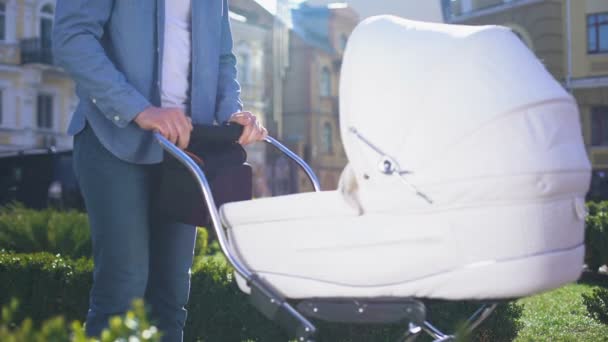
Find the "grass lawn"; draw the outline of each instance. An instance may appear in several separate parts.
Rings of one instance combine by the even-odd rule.
[[[581,296],[584,293],[591,293],[595,287],[608,287],[608,275],[595,275],[585,274],[579,282],[551,292],[520,300],[519,303],[523,304],[525,309],[521,320],[525,325],[518,335],[517,342],[528,341],[608,341],[608,326],[591,319],[588,315]]]

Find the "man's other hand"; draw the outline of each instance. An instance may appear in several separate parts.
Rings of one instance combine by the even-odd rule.
[[[247,145],[255,142],[264,140],[267,136],[268,132],[261,124],[257,119],[256,116],[249,112],[240,112],[232,115],[229,122],[233,122],[244,126],[243,132],[241,136],[237,142],[242,145]]]
[[[160,108],[152,106],[146,109],[138,115],[134,120],[141,129],[159,132],[163,136],[183,150],[189,146],[190,137],[193,127],[191,119],[185,115],[182,110],[175,108]]]

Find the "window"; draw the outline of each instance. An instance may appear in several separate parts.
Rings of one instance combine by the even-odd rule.
[[[330,96],[331,94],[331,74],[329,68],[325,67],[323,67],[321,72],[320,85],[320,92],[321,96]]]
[[[251,83],[251,59],[249,54],[247,53],[240,53],[238,59],[238,74],[240,79],[240,83],[247,84]]]
[[[53,96],[48,94],[39,94],[37,98],[37,124],[38,128],[49,129],[53,129]]]
[[[291,188],[290,183],[292,173],[290,168],[289,163],[284,155],[282,155],[276,159],[274,163],[272,172],[273,172],[272,182],[273,192],[274,195],[283,195],[289,193]]]
[[[41,8],[40,13],[40,33],[41,43],[43,48],[51,48],[51,42],[54,13],[54,8],[52,4],[46,4]]]
[[[588,46],[588,53],[592,54],[595,53],[608,53],[608,13],[604,13],[600,14],[596,14],[588,15],[587,20]]]
[[[346,48],[348,40],[347,36],[344,34],[343,33],[340,37],[340,47],[343,52]]]
[[[6,3],[1,1],[0,2],[0,41],[6,40],[6,16],[7,18],[6,9]]]
[[[597,107],[593,108],[591,113],[592,115],[592,146],[608,146],[608,107]]]
[[[332,154],[333,152],[333,131],[332,127],[330,123],[326,122],[323,126],[322,137],[323,141],[322,142],[322,147],[325,153],[328,154]]]

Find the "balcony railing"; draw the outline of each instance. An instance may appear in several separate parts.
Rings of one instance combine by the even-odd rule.
[[[30,64],[32,63],[53,65],[53,59],[50,41],[39,38],[27,38],[20,41],[21,59],[21,64]]]

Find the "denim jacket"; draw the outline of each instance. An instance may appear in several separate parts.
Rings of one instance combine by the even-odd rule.
[[[72,76],[76,84],[76,92],[80,100],[68,128],[68,133],[75,136],[88,123],[104,146],[117,157],[125,161],[142,164],[159,163],[162,159],[162,148],[155,142],[151,132],[140,129],[132,120],[149,105],[160,106],[161,69],[163,52],[164,10],[164,0],[58,0],[53,35],[53,51],[55,62]],[[236,59],[232,51],[232,41],[227,0],[192,0],[192,48],[189,113],[194,123],[205,124],[227,121],[230,115],[241,110],[240,87],[236,79]]]

